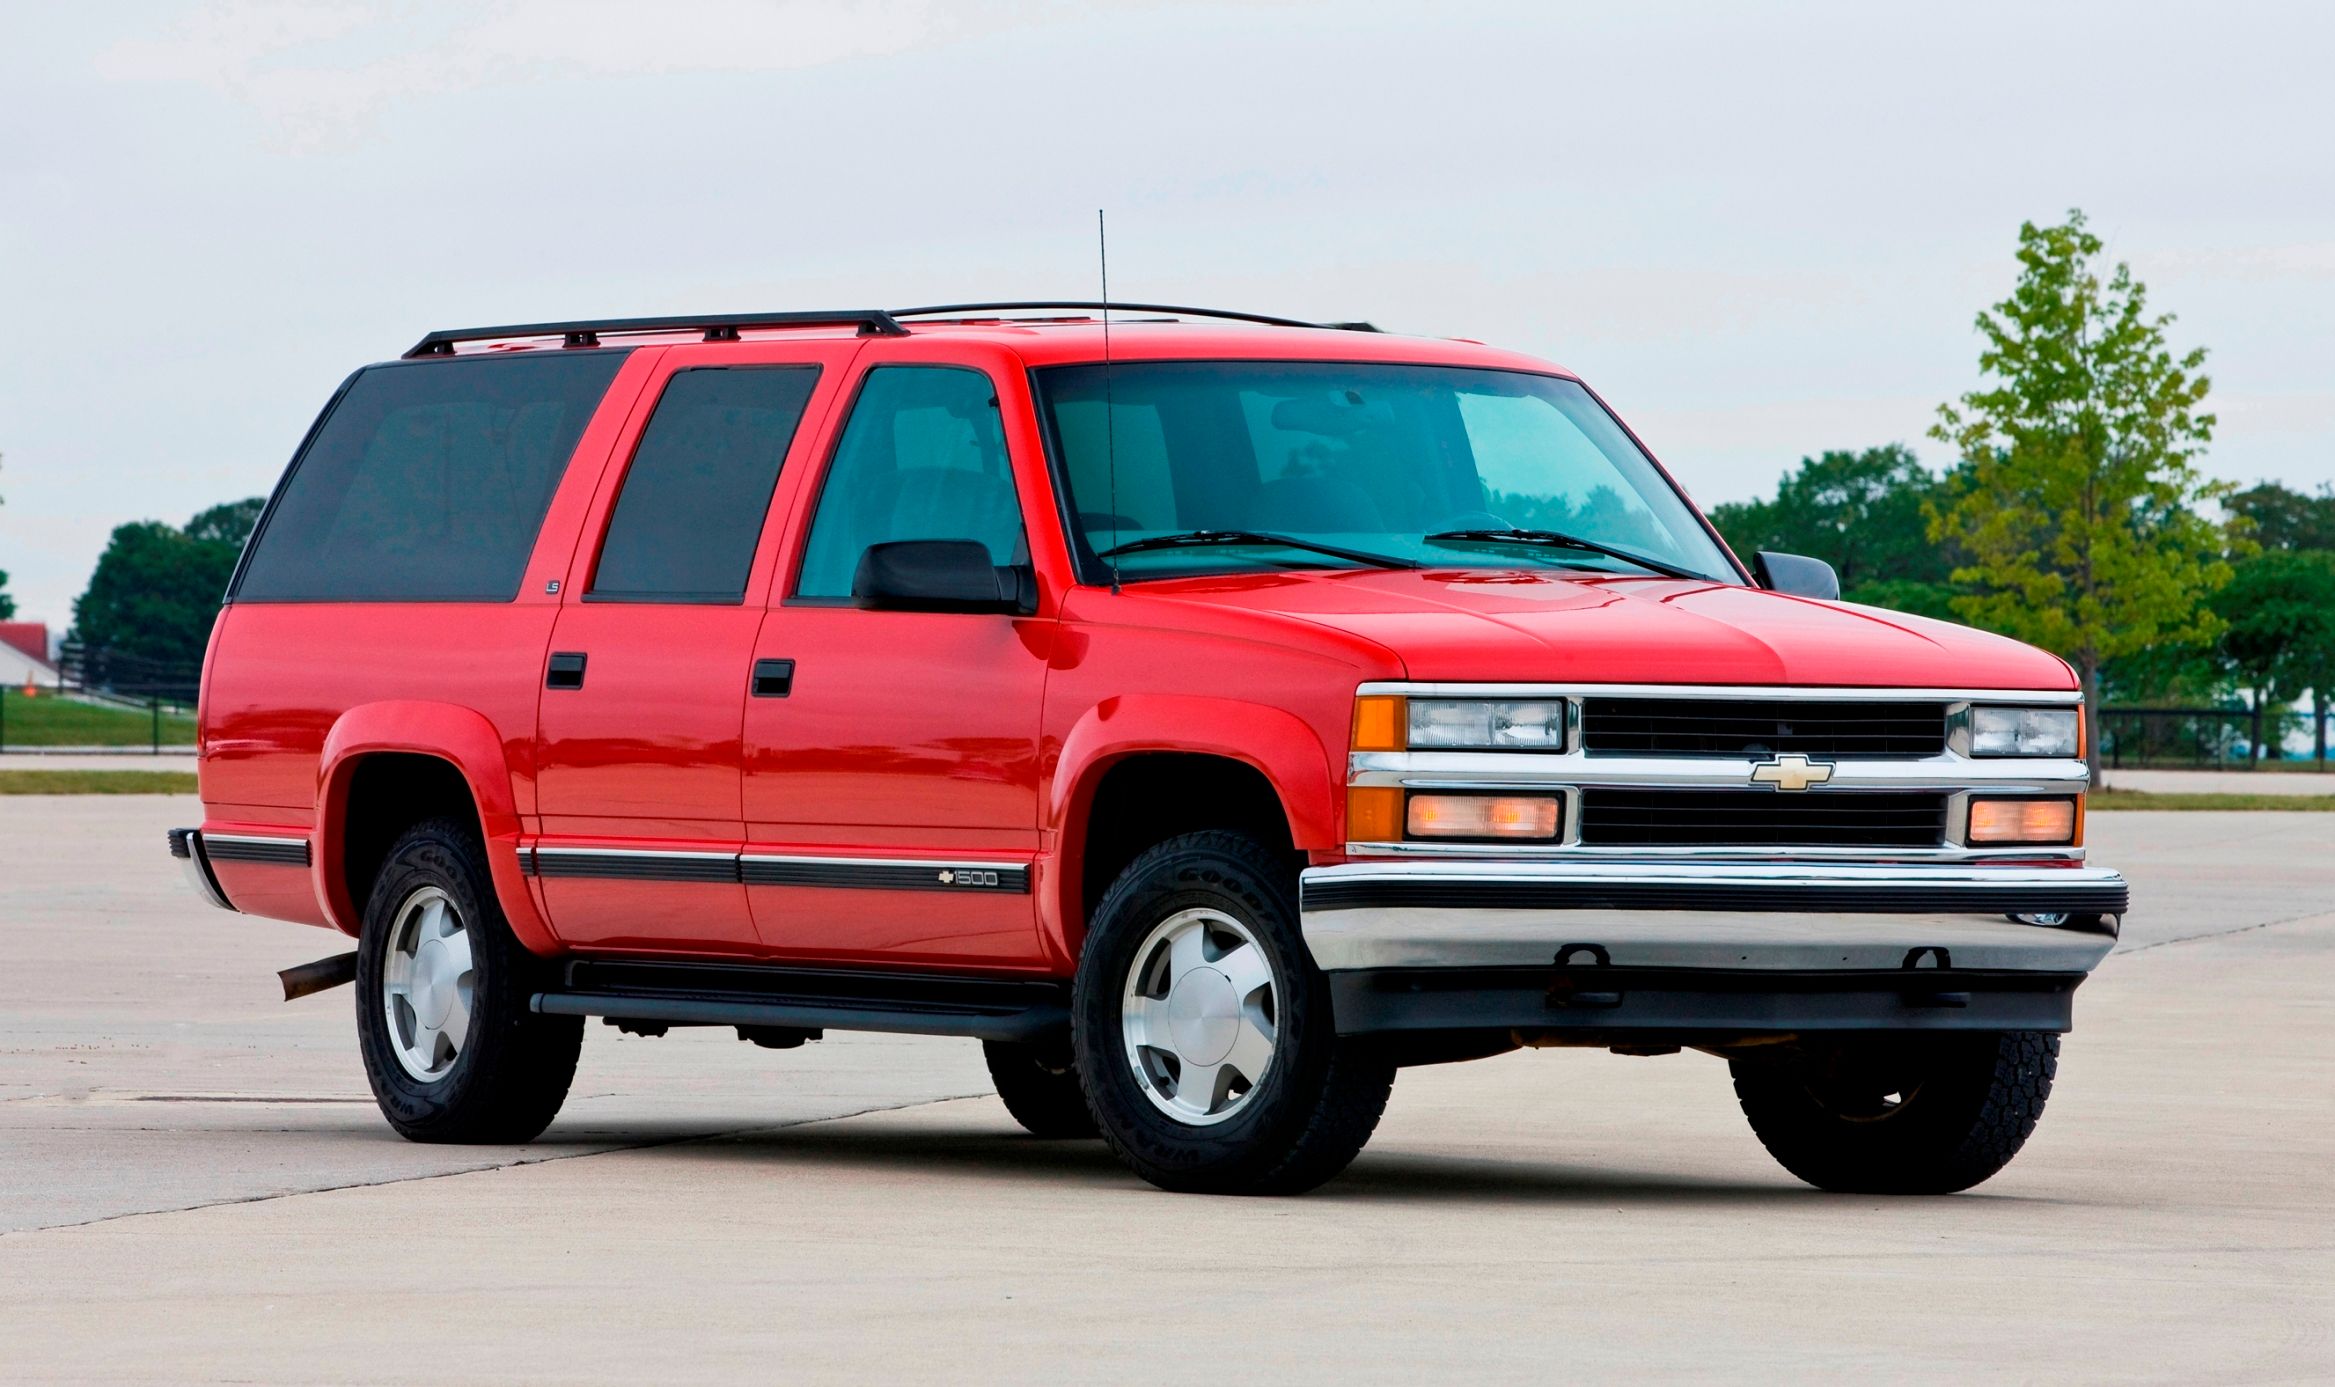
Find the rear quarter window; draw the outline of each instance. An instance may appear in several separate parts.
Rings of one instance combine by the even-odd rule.
[[[384,364],[357,374],[294,463],[254,542],[233,597],[251,601],[508,601],[515,596],[550,502],[579,438],[626,355],[619,351]]]

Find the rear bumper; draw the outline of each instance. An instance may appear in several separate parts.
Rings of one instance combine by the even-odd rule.
[[[167,831],[167,839],[172,856],[179,860],[190,884],[211,904],[222,909],[234,909],[221,887],[211,866],[201,830],[193,828],[175,828]]]
[[[1628,1033],[1749,1033],[1821,1029],[2067,1029],[2073,988],[2112,949],[2129,892],[2116,872],[2087,868],[1840,864],[1390,862],[1349,864],[1306,871],[1301,886],[1303,930],[1316,963],[1328,973],[1340,1032],[1494,1029]],[[2065,917],[2056,924],[2020,923],[2010,915]]]

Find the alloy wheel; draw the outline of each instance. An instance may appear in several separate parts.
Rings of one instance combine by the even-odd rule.
[[[1239,1113],[1262,1084],[1273,1063],[1278,1033],[1278,993],[1271,964],[1252,932],[1233,916],[1211,908],[1181,910],[1152,929],[1135,953],[1121,1001],[1126,1057],[1144,1094],[1157,1108],[1183,1124],[1199,1126],[1217,1124]]]

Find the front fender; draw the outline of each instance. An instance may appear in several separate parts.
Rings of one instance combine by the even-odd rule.
[[[1086,821],[1097,788],[1109,766],[1133,754],[1168,752],[1209,755],[1243,763],[1261,772],[1278,797],[1296,849],[1325,852],[1340,847],[1337,789],[1343,778],[1317,730],[1287,709],[1235,699],[1192,695],[1129,695],[1106,699],[1082,715],[1063,738],[1050,778],[1045,824],[1055,849],[1053,888],[1041,902],[1043,931],[1065,961],[1073,957],[1083,907],[1080,897]]]
[[[350,785],[358,764],[368,755],[391,752],[429,756],[452,765],[469,788],[485,841],[490,872],[498,900],[518,940],[533,952],[547,954],[557,951],[557,940],[536,908],[516,854],[521,828],[504,741],[493,724],[478,711],[457,705],[419,700],[389,700],[355,706],[338,717],[324,743],[319,764],[312,871],[316,893],[329,921],[351,936],[360,932],[362,903],[350,899],[343,865]]]

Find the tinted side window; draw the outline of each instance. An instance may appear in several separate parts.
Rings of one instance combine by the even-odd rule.
[[[998,565],[1022,559],[1023,529],[993,386],[986,374],[963,368],[884,367],[868,373],[825,479],[813,520],[797,593],[808,598],[847,598],[859,560],[869,545],[915,539],[972,539],[985,544]]]
[[[676,373],[667,385],[637,447],[608,528],[589,595],[594,598],[710,602],[740,602],[780,469],[817,379],[818,367],[697,368]]]
[[[297,460],[254,545],[235,595],[240,600],[509,600],[514,597],[550,501],[581,434],[623,360],[623,353],[581,352],[402,363],[371,367],[356,377]]]

